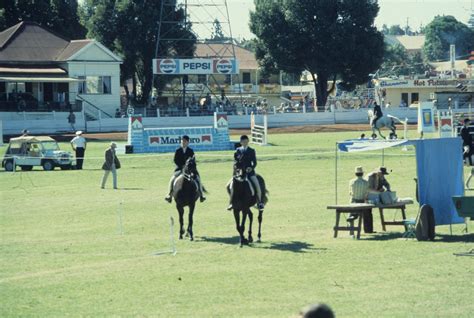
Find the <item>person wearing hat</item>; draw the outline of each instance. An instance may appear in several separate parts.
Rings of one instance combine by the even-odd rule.
[[[245,170],[249,179],[252,183],[254,187],[257,194],[257,198],[258,202],[257,205],[259,210],[263,210],[264,204],[262,201],[262,194],[260,185],[256,175],[255,169],[257,165],[257,161],[256,154],[255,150],[248,146],[249,142],[249,137],[246,135],[242,135],[240,138],[241,147],[237,148],[234,154],[234,162],[240,162]],[[232,187],[230,190],[230,203],[227,209],[229,211],[233,209],[232,202],[233,194]]]
[[[166,201],[170,203],[172,202],[172,198],[173,184],[176,179],[181,173],[184,168],[186,161],[190,158],[195,157],[195,154],[192,148],[189,147],[190,140],[189,136],[185,135],[181,139],[181,144],[179,148],[175,152],[174,158],[174,162],[176,166],[173,174],[170,180],[169,185],[169,190],[168,194],[165,198]],[[203,193],[203,189],[199,173],[197,172],[195,179],[198,185],[200,197],[200,202],[205,202],[206,198]]]
[[[373,172],[368,175],[369,190],[371,191],[378,192],[391,191],[390,189],[390,185],[384,176],[389,175],[389,174],[386,167],[380,167],[378,170]]]
[[[87,144],[86,140],[82,135],[82,131],[77,131],[76,133],[76,137],[73,138],[70,143],[71,143],[72,148],[75,152],[76,158],[76,169],[78,170],[82,170],[84,157]]]
[[[102,168],[104,170],[104,174],[102,179],[101,188],[104,189],[108,177],[110,173],[112,173],[113,179],[113,188],[117,190],[117,174],[116,170],[121,168],[121,165],[119,160],[116,155],[115,151],[117,146],[116,143],[112,142],[109,147],[105,152],[105,162],[103,163]]]
[[[362,166],[355,167],[355,174],[356,178],[351,180],[349,184],[350,190],[351,203],[363,203],[367,202],[369,191],[369,185],[368,181],[363,178],[364,172]],[[353,221],[357,219],[358,215],[356,214],[351,214],[347,220],[348,221]],[[369,208],[364,214],[364,219],[371,217],[371,211]]]
[[[461,129],[460,134],[462,138],[463,142],[463,160],[467,159],[468,157],[469,165],[472,166],[472,158],[471,158],[473,153],[472,148],[472,136],[470,133],[469,129],[470,119],[466,118],[465,120],[464,118],[464,124],[462,128]]]

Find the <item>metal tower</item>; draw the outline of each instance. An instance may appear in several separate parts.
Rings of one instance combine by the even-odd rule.
[[[235,59],[236,55],[229,14],[227,0],[162,0],[161,5],[155,54],[155,59],[185,59],[196,58]],[[158,82],[166,79],[168,83],[161,93],[176,100],[180,101],[179,105],[184,109],[196,100],[201,100],[209,94],[218,103],[241,97],[241,85],[238,74],[230,75],[173,75],[171,83],[167,77],[171,75],[155,74],[153,80]],[[176,45],[182,48],[179,52],[175,50],[169,50],[170,44]],[[176,22],[176,15],[184,17],[184,22]],[[190,30],[193,36],[188,33],[183,34],[182,29]]]

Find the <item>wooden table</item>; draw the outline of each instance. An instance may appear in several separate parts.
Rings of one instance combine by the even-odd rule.
[[[409,204],[413,204],[413,201],[402,201],[404,202],[399,202],[387,205],[378,205],[376,206],[379,210],[381,221],[381,223],[383,231],[386,231],[386,225],[401,225],[405,227],[405,231],[406,231],[406,227],[404,222],[402,221],[407,219],[406,218],[406,205]],[[384,210],[388,210],[386,209],[398,210],[396,209],[401,210],[402,216],[402,220],[398,221],[385,221],[384,214]]]
[[[336,211],[336,223],[334,227],[334,238],[337,238],[338,231],[348,231],[352,233],[355,231],[357,232],[357,239],[360,239],[361,226],[363,217],[363,214],[369,210],[371,210],[377,206],[372,204],[360,203],[353,203],[355,204],[338,205],[328,206],[327,209],[334,210]],[[355,227],[352,221],[350,224],[350,226],[346,227],[339,226],[340,216],[344,213],[351,213],[359,215],[358,220],[357,227]]]
[[[348,231],[352,233],[357,231],[357,239],[360,239],[361,226],[365,211],[371,210],[378,207],[380,213],[381,223],[383,231],[386,231],[386,225],[401,225],[405,226],[403,220],[406,220],[406,214],[405,212],[407,204],[413,204],[413,201],[404,201],[392,204],[386,205],[377,205],[365,203],[357,203],[341,205],[337,205],[327,206],[327,209],[336,211],[336,223],[334,227],[334,236],[336,239],[339,231]],[[351,213],[359,215],[357,225],[355,228],[353,223],[350,223],[350,226],[339,226],[341,215],[341,214],[345,213]],[[384,214],[384,210],[388,209],[397,209],[401,210],[403,219],[400,221],[385,221]]]

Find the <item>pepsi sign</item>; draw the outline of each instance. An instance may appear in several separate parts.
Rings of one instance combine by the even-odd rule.
[[[238,62],[234,59],[153,59],[153,70],[154,74],[175,75],[200,75],[223,74],[227,75],[230,74],[238,74]]]
[[[219,60],[215,61],[215,68],[217,73],[222,74],[229,74],[233,73],[234,67],[234,65],[231,60],[225,59],[221,59],[223,60]]]

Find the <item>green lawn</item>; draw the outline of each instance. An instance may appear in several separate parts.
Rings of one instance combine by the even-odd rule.
[[[171,155],[121,155],[122,167],[119,171],[119,190],[111,190],[111,179],[106,190],[99,189],[103,152],[108,143],[102,142],[89,143],[85,170],[45,172],[37,168],[32,172],[0,173],[0,316],[152,316],[175,317],[292,317],[301,307],[314,302],[327,302],[339,317],[472,317],[474,310],[474,258],[454,256],[474,248],[474,234],[462,235],[463,225],[454,225],[452,237],[448,226],[438,226],[436,242],[420,242],[402,239],[402,227],[388,227],[388,232],[382,232],[378,215],[374,213],[375,234],[363,234],[360,241],[351,239],[346,231],[333,239],[334,213],[325,209],[335,201],[334,147],[337,140],[354,137],[359,133],[307,134],[270,135],[271,147],[256,147],[259,159],[258,171],[266,178],[271,198],[264,215],[263,242],[249,247],[239,248],[233,217],[226,209],[227,199],[224,187],[231,174],[231,152],[198,153],[199,170],[209,192],[208,201],[197,206],[194,229],[196,241],[177,241],[177,255],[152,255],[156,252],[169,250],[169,216],[178,217],[175,208],[163,200],[172,168]],[[385,163],[393,172],[388,179],[400,197],[414,197],[415,150],[392,149],[386,152]],[[358,155],[341,155],[338,176],[339,202],[348,201],[348,182],[356,165],[363,165],[367,171],[381,165],[380,153]],[[118,233],[118,207],[123,202],[123,236]],[[408,208],[410,218],[416,215],[417,205]]]

